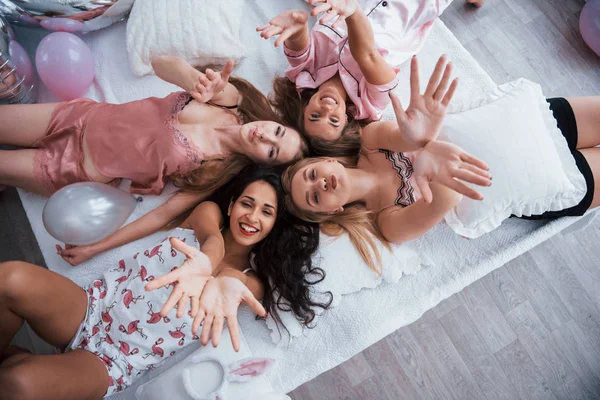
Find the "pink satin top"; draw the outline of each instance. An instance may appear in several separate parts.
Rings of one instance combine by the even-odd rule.
[[[178,130],[178,115],[192,97],[186,92],[174,92],[164,98],[153,97],[122,104],[98,103],[91,108],[86,117],[84,136],[94,165],[98,172],[107,177],[132,179],[131,192],[143,194],[160,194],[170,176],[175,175],[182,175],[200,166],[206,156]]]
[[[309,46],[296,52],[284,47],[285,54],[291,66],[286,72],[286,76],[297,85],[298,90],[317,88],[338,73],[353,105],[350,110],[356,119],[364,119],[379,120],[389,102],[388,92],[398,85],[398,73],[395,79],[385,85],[372,85],[366,81],[357,63],[351,55],[345,22],[335,29],[329,25],[317,23],[312,29]],[[418,52],[424,44],[427,35],[436,19],[452,0],[359,0],[361,7],[367,16],[373,29],[377,49],[391,66],[396,67]]]

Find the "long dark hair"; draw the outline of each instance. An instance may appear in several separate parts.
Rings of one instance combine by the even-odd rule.
[[[304,111],[310,100],[317,91],[317,89],[303,89],[299,94],[297,90],[296,84],[286,77],[276,77],[273,82],[273,93],[270,95],[269,100],[283,121],[283,124],[291,127],[297,130],[307,138],[309,144],[311,156],[318,157],[324,156],[333,157],[355,157],[359,155],[361,141],[360,137],[361,129],[371,121],[367,119],[363,120],[356,120],[351,111],[353,104],[350,100],[347,101],[346,108],[347,123],[342,132],[340,138],[333,140],[328,140],[316,137],[311,137],[306,134],[304,122]]]
[[[330,306],[332,299],[330,291],[325,294],[329,300],[322,302],[315,301],[311,296],[311,286],[322,281],[325,277],[325,272],[312,264],[312,256],[319,246],[319,224],[303,221],[284,209],[284,193],[280,177],[280,171],[274,168],[260,165],[252,165],[245,168],[228,184],[211,196],[210,200],[218,204],[224,217],[224,230],[230,226],[227,214],[230,203],[236,201],[250,184],[259,181],[267,182],[275,191],[277,196],[277,212],[274,227],[267,237],[253,247],[250,254],[258,277],[264,285],[264,293],[263,304],[278,324],[282,325],[278,311],[291,311],[300,322],[309,327],[315,316],[314,307],[326,309]]]

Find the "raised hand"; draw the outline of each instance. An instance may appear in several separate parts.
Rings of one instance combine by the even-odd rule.
[[[267,40],[275,35],[279,35],[275,42],[275,47],[279,46],[289,39],[303,32],[304,29],[307,29],[308,14],[304,11],[300,10],[290,10],[282,13],[270,20],[267,24],[257,27],[256,31],[261,32],[260,36]]]
[[[154,290],[167,285],[175,283],[174,287],[167,301],[162,308],[160,312],[161,317],[165,316],[177,305],[177,312],[176,316],[180,318],[184,315],[188,301],[191,303],[191,313],[192,317],[196,316],[199,310],[200,296],[207,282],[212,279],[212,267],[209,258],[197,248],[187,245],[179,239],[174,238],[170,238],[170,242],[173,247],[186,255],[186,261],[178,268],[148,283],[144,288],[148,291]]]
[[[212,99],[214,95],[218,93],[224,89],[232,72],[234,65],[234,61],[230,60],[225,65],[223,69],[220,73],[211,69],[206,69],[205,73],[197,72],[197,81],[193,82],[193,86],[189,92],[193,98],[202,103],[206,103]]]
[[[491,176],[488,171],[488,166],[482,161],[466,153],[462,148],[448,142],[435,140],[429,142],[423,149],[419,151],[413,163],[415,180],[424,199],[429,204],[432,200],[432,194],[429,183],[434,182],[441,184],[459,193],[476,200],[482,200],[484,196],[456,179],[458,179],[481,186],[491,186]]]
[[[418,59],[414,56],[411,61],[411,73],[410,82],[411,94],[409,107],[404,111],[398,97],[390,92],[390,96],[400,131],[403,136],[416,143],[424,145],[438,136],[449,104],[455,92],[458,82],[458,77],[451,81],[452,64],[447,62],[446,56],[442,55],[439,59],[431,76],[424,94],[420,92]]]
[[[195,317],[192,327],[192,333],[196,335],[203,319],[202,331],[200,340],[202,345],[207,345],[212,333],[212,343],[215,348],[219,345],[224,323],[226,318],[233,347],[235,351],[239,351],[240,343],[239,325],[237,319],[237,313],[239,305],[243,302],[247,303],[254,312],[260,316],[265,316],[266,312],[260,302],[254,297],[249,289],[239,280],[235,278],[227,276],[217,276],[206,284],[200,300],[200,308],[198,313]]]
[[[334,29],[357,11],[360,7],[356,0],[308,0],[308,4],[315,6],[311,11],[311,15],[315,16],[322,12],[326,12],[327,14],[321,18],[319,22],[323,24],[332,20],[337,17],[339,18],[331,25]]]
[[[57,253],[67,262],[73,266],[76,266],[94,256],[99,253],[98,252],[93,245],[84,245],[78,246],[66,244],[64,249],[59,245],[57,243],[56,247]]]

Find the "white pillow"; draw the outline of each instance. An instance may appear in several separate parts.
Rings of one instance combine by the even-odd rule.
[[[524,79],[520,79],[498,87],[487,100],[447,116],[440,138],[461,146],[464,150],[481,159],[489,165],[493,180],[491,187],[474,186],[484,197],[483,202],[465,198],[444,218],[455,232],[469,238],[475,238],[496,228],[510,215],[525,216],[541,214],[547,211],[557,211],[579,204],[586,192],[585,179],[576,166],[574,159],[552,113],[539,85]]]
[[[194,66],[204,66],[210,64],[224,64],[229,58],[237,62],[245,56],[245,49],[239,39],[242,16],[243,0],[212,1],[204,0],[135,0],[127,25],[127,46],[131,68],[135,75],[141,76],[153,73],[151,62],[152,58],[162,55],[180,56]]]

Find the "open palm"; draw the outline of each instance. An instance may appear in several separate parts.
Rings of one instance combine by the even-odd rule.
[[[308,4],[316,6],[311,11],[311,15],[315,16],[325,11],[327,14],[321,18],[319,22],[324,24],[332,20],[336,17],[339,17],[332,26],[335,28],[349,17],[354,14],[359,7],[357,0],[308,0]]]
[[[177,304],[177,317],[181,318],[184,314],[189,300],[191,304],[191,313],[193,317],[198,313],[200,296],[207,282],[212,279],[212,267],[209,258],[197,248],[187,245],[180,240],[172,237],[170,240],[172,247],[186,255],[186,260],[180,267],[148,283],[145,288],[149,291],[157,289],[161,287],[173,284],[172,292],[160,312],[160,316],[166,316]]]
[[[299,10],[290,10],[282,13],[270,20],[267,24],[257,27],[256,29],[264,39],[268,39],[273,36],[280,35],[275,42],[275,47],[278,47],[288,39],[300,33],[306,26],[308,19],[308,15],[305,11]]]
[[[237,318],[237,313],[239,306],[242,302],[246,302],[254,312],[259,315],[264,316],[266,312],[258,300],[254,297],[249,289],[239,280],[232,277],[222,276],[211,280],[205,285],[204,290],[200,299],[200,307],[199,312],[194,320],[192,327],[192,333],[196,334],[203,319],[204,320],[201,337],[201,344],[207,345],[212,332],[212,343],[215,347],[219,344],[222,331],[226,317],[233,346],[237,352],[239,349],[239,328]]]
[[[390,92],[390,96],[400,131],[404,137],[416,142],[424,144],[436,138],[439,133],[450,102],[458,84],[458,79],[450,80],[452,72],[452,64],[448,63],[445,56],[441,56],[430,78],[425,92],[421,94],[420,89],[418,63],[416,56],[411,61],[411,75],[410,80],[411,94],[409,107],[405,111],[402,107],[399,98]]]
[[[215,71],[211,69],[206,69],[205,73],[198,72],[197,78],[197,82],[194,83],[193,88],[190,93],[196,100],[202,103],[205,103],[211,100],[214,96],[225,88],[234,66],[234,62],[232,60],[228,60],[221,72]]]
[[[432,201],[432,193],[428,183],[433,182],[441,184],[459,193],[476,200],[481,200],[482,196],[478,192],[456,179],[482,186],[490,186],[491,178],[485,163],[467,153],[460,147],[444,141],[435,140],[430,142],[419,152],[413,163],[415,180],[424,199],[428,203]]]

